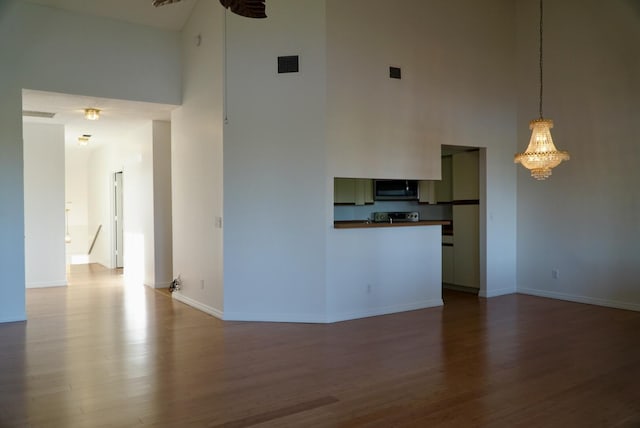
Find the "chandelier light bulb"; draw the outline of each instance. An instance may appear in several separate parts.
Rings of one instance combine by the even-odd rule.
[[[89,137],[85,136],[82,136],[78,137],[78,145],[83,146],[87,146],[89,141]]]

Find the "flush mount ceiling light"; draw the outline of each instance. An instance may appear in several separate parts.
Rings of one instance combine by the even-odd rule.
[[[78,137],[78,145],[83,146],[87,146],[91,136],[90,134],[83,134],[82,136]]]
[[[99,109],[91,108],[86,108],[84,111],[85,118],[88,120],[98,120],[100,116],[100,111]]]
[[[540,0],[539,50],[539,74],[540,78],[539,91],[539,118],[531,121],[529,126],[532,132],[529,144],[525,152],[516,154],[514,158],[514,163],[520,163],[526,168],[531,170],[531,176],[538,180],[543,180],[552,175],[552,168],[556,167],[563,161],[571,159],[567,151],[560,151],[556,149],[551,136],[550,130],[553,126],[553,120],[543,118],[543,0]]]
[[[220,0],[221,4],[232,12],[238,15],[250,18],[267,18],[266,11],[265,0]],[[153,0],[152,4],[157,7],[179,2],[180,0]]]

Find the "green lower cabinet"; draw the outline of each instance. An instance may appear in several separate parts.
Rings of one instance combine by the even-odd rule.
[[[479,205],[453,205],[453,223],[454,227],[453,242],[453,284],[468,287],[479,288],[480,278],[479,247]]]

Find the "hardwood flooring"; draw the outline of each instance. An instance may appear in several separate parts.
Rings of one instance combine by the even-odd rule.
[[[140,286],[124,286],[121,274],[92,265],[73,268],[69,287],[27,290],[29,322],[0,325],[0,427],[468,427],[640,427],[640,313],[591,306],[513,294],[486,300],[456,292],[446,292],[444,307],[325,325],[223,322],[168,298],[166,294]]]

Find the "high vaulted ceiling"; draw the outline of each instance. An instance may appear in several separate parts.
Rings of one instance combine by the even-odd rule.
[[[23,1],[66,10],[83,14],[93,15],[169,30],[181,30],[188,19],[195,4],[196,0],[185,0],[157,8],[152,5],[152,0],[21,0]]]

